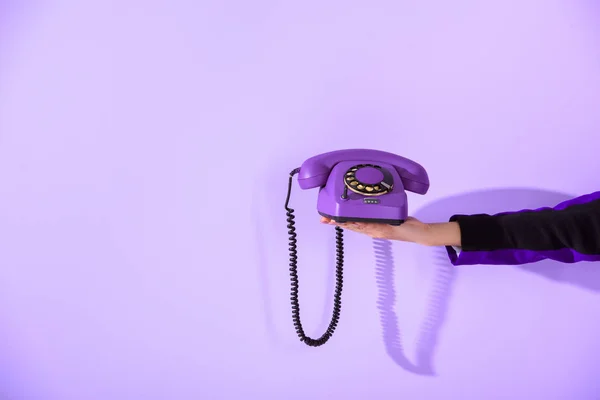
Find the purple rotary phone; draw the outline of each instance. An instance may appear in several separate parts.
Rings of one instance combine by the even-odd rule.
[[[408,216],[406,190],[423,195],[429,190],[429,180],[426,170],[416,162],[388,152],[364,149],[353,149],[330,152],[315,156],[305,161],[300,168],[295,169],[290,173],[286,204],[289,239],[292,313],[294,325],[300,340],[310,346],[320,346],[327,342],[335,330],[340,316],[343,273],[343,230],[336,226],[336,286],[334,296],[334,306],[332,319],[325,333],[318,339],[309,338],[305,333],[300,320],[300,309],[298,299],[297,245],[294,210],[288,207],[289,203],[293,176],[298,174],[298,181],[301,189],[319,188],[317,207],[318,214],[338,222],[365,222],[401,225]]]

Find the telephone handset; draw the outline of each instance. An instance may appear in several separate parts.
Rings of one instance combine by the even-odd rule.
[[[339,321],[343,280],[343,229],[336,225],[336,281],[332,319],[325,333],[318,339],[309,338],[305,333],[300,320],[300,310],[298,298],[297,245],[294,210],[289,205],[293,177],[298,173],[298,182],[302,189],[319,188],[317,207],[318,214],[338,222],[367,222],[399,225],[404,222],[408,214],[406,190],[423,195],[429,190],[429,179],[426,170],[416,162],[394,154],[382,151],[365,149],[350,149],[330,152],[311,157],[290,173],[287,195],[285,205],[289,238],[292,316],[295,328],[300,340],[310,346],[320,346],[327,342],[332,336]]]

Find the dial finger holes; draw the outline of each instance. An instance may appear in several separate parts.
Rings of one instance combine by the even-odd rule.
[[[345,172],[343,181],[346,187],[351,190],[351,191],[364,196],[377,196],[387,194],[391,189],[391,185],[386,185],[386,176],[390,174],[385,169],[378,165],[370,164],[360,164],[352,167]]]

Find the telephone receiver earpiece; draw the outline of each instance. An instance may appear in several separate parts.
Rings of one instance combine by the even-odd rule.
[[[317,210],[319,214],[339,223],[356,222],[383,223],[393,225],[400,225],[406,220],[408,213],[406,190],[423,195],[429,190],[429,179],[426,171],[420,164],[408,159],[388,152],[366,149],[348,149],[335,151],[318,155],[308,159],[299,167],[290,172],[287,195],[285,205],[289,238],[292,315],[295,329],[301,341],[310,346],[321,346],[331,338],[338,324],[341,310],[341,296],[343,284],[343,230],[339,226],[335,226],[336,238],[336,283],[332,319],[326,331],[320,338],[314,339],[306,335],[301,323],[298,297],[297,246],[294,211],[289,205],[293,177],[298,173],[298,182],[302,189],[319,188]]]

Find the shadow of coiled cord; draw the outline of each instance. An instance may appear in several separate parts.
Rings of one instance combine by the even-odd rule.
[[[379,311],[384,345],[387,353],[394,362],[403,369],[416,374],[427,376],[436,376],[433,364],[434,355],[440,332],[446,317],[452,285],[456,274],[455,270],[448,260],[444,248],[437,248],[433,250],[433,261],[436,268],[435,276],[425,319],[421,326],[416,345],[416,363],[412,363],[407,357],[402,341],[398,318],[395,311],[396,296],[394,275],[395,267],[391,241],[383,239],[373,239],[376,269],[376,281],[378,292],[377,307]]]

